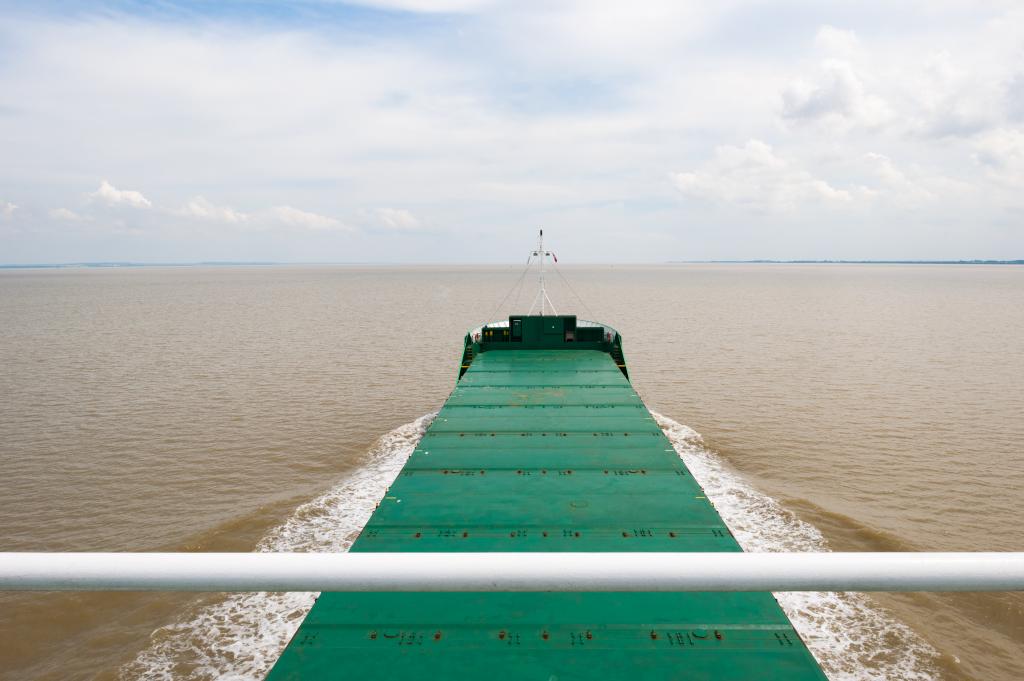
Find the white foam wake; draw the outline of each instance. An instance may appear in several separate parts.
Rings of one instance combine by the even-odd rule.
[[[230,595],[224,600],[200,607],[178,621],[155,631],[151,638],[151,645],[120,670],[120,679],[254,681],[263,679],[311,607],[317,593],[243,593]],[[396,477],[436,414],[428,414],[385,435],[375,444],[365,465],[318,498],[300,506],[286,522],[270,531],[259,543],[256,550],[267,552],[346,552],[369,518],[383,493]]]
[[[153,632],[151,645],[121,669],[120,679],[254,681],[263,679],[315,601],[315,593],[242,593],[195,609],[178,621]],[[935,677],[933,661],[939,654],[908,627],[880,609],[861,593],[777,593],[778,600],[831,681],[924,681]],[[320,497],[298,507],[286,522],[270,531],[258,544],[257,551],[347,551],[368,519],[386,488],[391,484],[436,414],[428,414],[383,436],[372,449],[367,463]],[[745,551],[765,552],[830,550],[820,531],[744,481],[702,443],[701,436],[692,429],[658,413],[652,414]]]
[[[926,681],[936,677],[935,661],[940,654],[911,629],[874,604],[866,595],[857,593],[833,593],[788,592],[775,594],[778,601],[831,681]],[[774,499],[754,489],[738,474],[730,470],[719,456],[703,446],[702,438],[696,431],[652,410],[653,416],[744,550],[755,552],[818,552],[830,550],[826,540],[819,530],[783,507]]]

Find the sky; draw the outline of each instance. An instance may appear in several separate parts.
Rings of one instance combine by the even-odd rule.
[[[350,2],[0,2],[0,263],[230,261],[488,263],[524,262],[541,226],[561,263],[654,262],[720,259],[1015,259],[1024,257],[1024,5],[1004,0],[705,1],[671,0],[362,0]]]

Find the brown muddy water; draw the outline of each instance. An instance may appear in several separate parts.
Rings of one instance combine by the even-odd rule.
[[[497,314],[494,308],[519,278],[521,267],[278,267],[0,270],[0,549],[7,551],[345,550],[455,381],[463,333],[484,320],[509,314],[516,293]],[[563,267],[583,306],[557,277],[548,277],[558,310],[609,323],[622,331],[633,382],[747,550],[1024,550],[1024,268],[1011,266],[681,265]],[[257,679],[266,671],[311,602],[311,595],[67,594],[0,594],[0,679]],[[1015,681],[1024,677],[1024,599],[1020,594],[788,595],[779,598],[832,679],[975,679]],[[535,289],[529,280],[513,311],[524,311]]]

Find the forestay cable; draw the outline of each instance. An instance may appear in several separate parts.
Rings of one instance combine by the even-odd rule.
[[[496,316],[515,289],[519,286],[521,291],[521,285],[525,278],[526,274],[529,270],[532,259],[532,255],[528,260],[524,269],[516,281],[505,295],[492,314],[485,322],[496,320]]]
[[[580,295],[575,290],[561,271],[557,264],[557,260],[554,268],[553,268],[568,288],[577,299],[590,317],[594,320],[594,314],[587,305]]]

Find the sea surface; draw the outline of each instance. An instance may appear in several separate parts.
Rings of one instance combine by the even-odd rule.
[[[453,387],[466,329],[528,308],[536,289],[520,267],[251,266],[28,270],[0,271],[0,551],[155,551],[345,550]],[[609,323],[621,331],[633,383],[745,549],[757,551],[1024,551],[1024,267],[955,265],[688,265],[562,267],[547,278],[557,310]],[[0,680],[260,679],[312,603],[313,594],[0,594]],[[1014,681],[1024,678],[1024,597],[1020,594],[779,594],[779,599],[831,679],[968,679]]]

